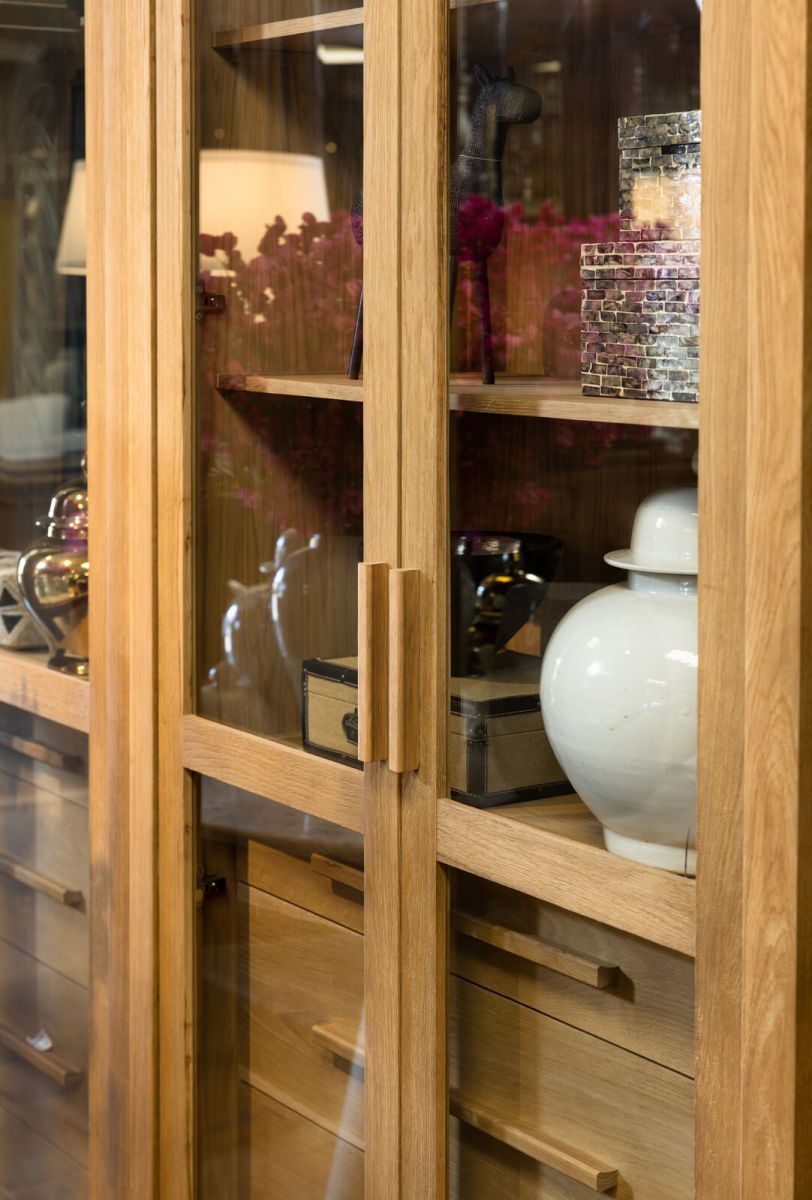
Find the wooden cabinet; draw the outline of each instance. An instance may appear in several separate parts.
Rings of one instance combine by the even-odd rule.
[[[0,211],[7,302],[0,303],[0,547],[22,551],[53,494],[87,454],[90,680],[51,668],[51,649],[0,649],[0,1200],[446,1200],[586,1200],[799,1200],[810,1192],[808,1063],[807,726],[808,359],[807,0],[365,0],[60,0],[0,7]],[[86,181],[83,258],[67,244],[76,180]],[[680,639],[651,650],[659,605],[683,611]],[[644,554],[647,512],[650,549],[670,527],[679,561]]]

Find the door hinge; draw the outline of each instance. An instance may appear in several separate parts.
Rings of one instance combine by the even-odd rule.
[[[207,292],[200,280],[196,285],[195,308],[195,320],[201,322],[206,314],[215,314],[225,311],[226,305],[226,298],[224,294]]]

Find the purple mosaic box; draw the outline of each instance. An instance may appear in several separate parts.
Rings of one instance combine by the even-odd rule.
[[[621,241],[582,246],[582,388],[585,395],[697,402],[699,378],[700,245],[699,144],[700,116],[698,112],[623,118],[618,125],[621,156],[620,189]]]

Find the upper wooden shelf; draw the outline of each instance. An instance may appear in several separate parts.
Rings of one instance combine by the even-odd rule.
[[[277,376],[254,374],[217,374],[216,387],[222,391],[234,391],[305,398],[336,399],[360,403],[363,399],[363,388],[360,380],[352,380],[340,375],[299,375]]]
[[[0,650],[0,701],[82,732],[89,732],[89,680],[63,674],[48,668],[47,663],[50,656],[47,652]]]
[[[448,865],[480,876],[687,955],[695,954],[696,920],[696,890],[694,880],[631,862],[605,851],[600,825],[576,796],[479,810],[453,800],[440,800],[438,811],[438,857]]]
[[[451,410],[631,425],[697,429],[699,425],[699,405],[694,403],[605,398],[584,396],[577,381],[543,378],[497,378],[494,385],[484,385],[476,376],[452,376],[451,389]]]
[[[358,33],[364,22],[364,11],[362,7],[342,11],[322,13],[304,17],[269,22],[215,33],[213,37],[213,47],[217,50],[229,50],[248,47],[259,49],[278,48],[295,51],[312,51],[319,42],[327,40],[321,34],[329,34],[329,43],[340,45],[361,45]]]
[[[483,385],[476,377],[457,375],[452,377],[450,389],[451,410],[604,423],[699,429],[699,404],[659,401],[623,400],[582,396],[578,382],[553,380],[545,378],[507,378],[492,385]],[[339,375],[302,375],[274,376],[258,374],[218,374],[217,387],[221,390],[310,398],[337,399],[355,402],[363,401],[363,384]]]

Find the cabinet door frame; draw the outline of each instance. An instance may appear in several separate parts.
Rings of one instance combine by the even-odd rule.
[[[810,377],[809,289],[810,183],[806,167],[810,137],[809,6],[807,0],[781,0],[767,7],[748,0],[705,0],[703,18],[703,275],[701,445],[700,701],[698,834],[703,860],[696,889],[680,916],[680,949],[697,942],[697,1200],[749,1200],[761,1195],[795,1200],[809,1191],[810,1033],[803,1015],[812,976],[812,888],[804,862],[812,834],[808,756],[810,636],[802,602],[808,591],[812,508],[809,485],[812,415],[803,385]],[[401,60],[410,95],[403,111],[404,176],[401,217],[410,252],[403,269],[403,388],[402,549],[404,565],[421,570],[420,769],[404,778],[403,855],[404,1006],[412,1026],[404,1041],[404,1186],[407,1195],[444,1195],[447,1187],[446,990],[449,888],[443,863],[470,867],[470,855],[455,862],[446,801],[445,754],[448,660],[446,640],[448,531],[447,144],[448,0],[412,0]],[[510,867],[513,884],[539,896],[538,869],[558,858],[551,854]],[[481,814],[459,824],[456,845],[469,845]],[[479,871],[500,852],[481,837]],[[435,963],[436,977],[418,977],[409,963]],[[645,894],[639,894],[639,934],[646,936]],[[426,1063],[425,1046],[437,1048],[431,1065]],[[620,894],[619,873],[608,888]]]
[[[365,841],[365,985],[366,1195],[372,1200],[396,1200],[400,1193],[400,779],[383,763],[368,763],[363,773],[274,745],[266,740],[204,720],[195,714],[193,631],[194,580],[192,571],[194,358],[193,318],[195,265],[191,256],[195,201],[193,0],[155,0],[157,71],[157,256],[162,268],[157,317],[159,411],[157,416],[159,653],[159,862],[160,1078],[158,1142],[160,1197],[187,1200],[196,1195],[195,1062],[195,815],[191,771],[215,774],[226,782],[268,795],[274,771],[289,767],[288,792],[297,792],[295,806],[364,832]],[[400,74],[390,67],[399,50],[400,10],[386,0],[368,0],[365,6],[364,119],[364,553],[365,561],[399,566],[400,388],[398,338],[400,314],[398,209]]]

